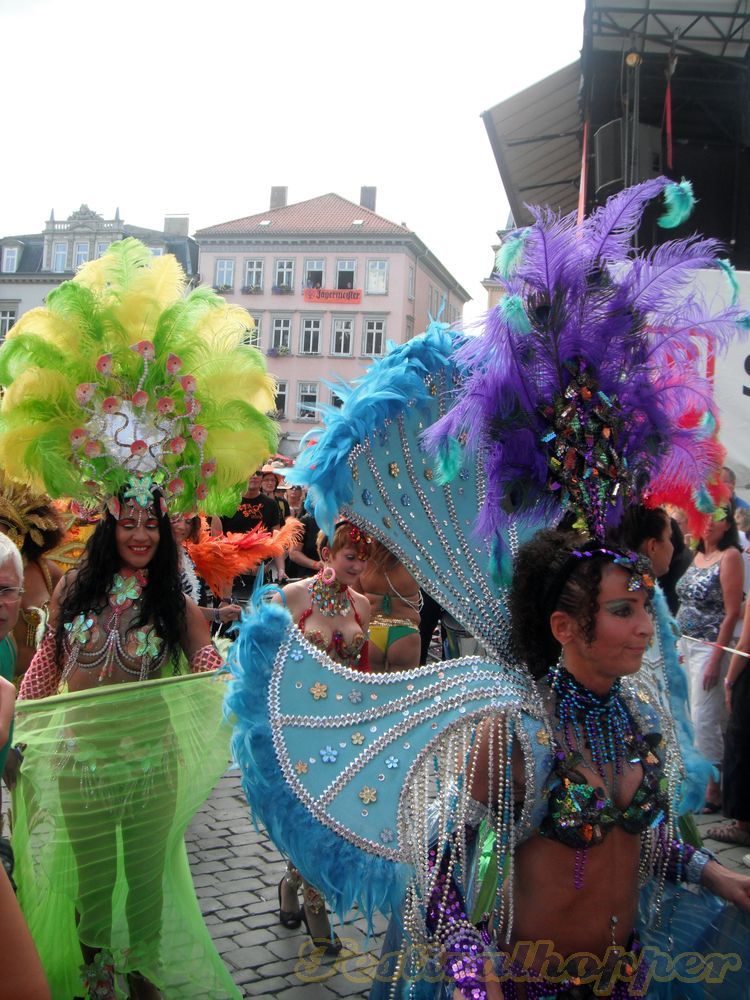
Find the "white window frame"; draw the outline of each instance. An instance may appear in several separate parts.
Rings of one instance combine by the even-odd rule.
[[[406,318],[405,333],[405,342],[410,341],[414,336],[414,318],[410,316]]]
[[[386,322],[384,318],[364,318],[363,325],[362,356],[367,357],[379,357],[383,355],[385,351],[386,329]],[[368,339],[371,335],[376,338],[379,334],[380,342],[380,350],[374,350],[375,342],[368,344]]]
[[[305,260],[304,265],[304,287],[311,288],[316,287],[315,283],[309,278],[310,271],[318,272],[321,274],[319,287],[325,288],[325,258],[310,258]]]
[[[234,280],[235,258],[217,258],[215,264],[215,277],[214,286],[217,288],[234,288]]]
[[[263,288],[264,268],[264,260],[260,258],[245,259],[245,287],[250,288]]]
[[[4,339],[16,320],[16,312],[15,308],[2,308],[0,311],[0,340]]]
[[[284,380],[277,381],[277,388],[275,397],[276,405],[276,411],[280,419],[285,419],[288,414],[288,407],[289,403],[288,392],[288,382]],[[283,401],[283,406],[279,405],[279,401]]]
[[[52,254],[52,271],[55,273],[62,273],[67,270],[68,242],[58,242],[53,243]]]
[[[291,317],[287,316],[275,316],[272,320],[271,342],[270,347],[278,351],[281,348],[291,349]]]
[[[253,328],[247,331],[244,340],[246,345],[260,349],[261,345],[262,318],[257,318],[253,317],[255,324]]]
[[[331,347],[331,355],[337,357],[348,357],[352,356],[354,340],[354,319],[350,317],[332,317]],[[342,337],[347,331],[349,339],[348,350],[337,350],[337,334],[341,333]],[[348,330],[344,330],[345,323],[348,327]]]
[[[96,259],[101,258],[108,250],[110,245],[110,241],[96,241]]]
[[[352,272],[352,280],[350,286],[353,290],[356,286],[356,259],[352,258],[341,258],[337,260],[336,275],[336,289],[343,288],[340,284],[340,275],[343,271]]]
[[[314,317],[307,317],[303,316],[301,320],[300,331],[300,346],[299,351],[300,355],[320,355],[321,351],[322,318],[318,316]]]
[[[79,267],[88,262],[90,255],[90,245],[88,241],[76,241],[74,244],[74,270],[77,270]]]
[[[294,288],[294,276],[295,262],[294,258],[276,258],[274,268],[274,286],[279,287]]]
[[[410,265],[408,269],[407,292],[408,299],[413,301],[415,296],[415,268]]]
[[[298,420],[311,421],[318,419],[317,408],[319,401],[319,382],[300,381],[297,385],[297,397],[296,416]],[[307,402],[303,402],[303,396],[314,397],[314,402],[311,398]]]
[[[17,269],[18,259],[18,247],[8,247],[3,249],[2,256],[2,273],[15,273]]]
[[[152,256],[162,256],[164,253],[164,248],[160,247],[149,246],[148,248]]]
[[[371,295],[388,295],[389,268],[389,261],[386,259],[371,259],[367,261],[367,268],[365,292]]]

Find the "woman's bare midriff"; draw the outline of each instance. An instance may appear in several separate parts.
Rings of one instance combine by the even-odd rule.
[[[587,850],[582,889],[574,887],[575,850],[553,840],[535,835],[516,850],[514,921],[510,948],[503,944],[503,950],[512,952],[522,942],[537,943],[537,960],[529,967],[538,972],[547,953],[544,943],[550,942],[549,948],[565,958],[578,952],[587,952],[603,959],[613,943],[613,916],[617,918],[614,928],[614,944],[625,946],[634,927],[637,905],[637,877],[640,855],[640,837],[617,828],[610,831],[603,843]]]

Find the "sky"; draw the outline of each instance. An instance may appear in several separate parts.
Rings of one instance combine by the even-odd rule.
[[[581,45],[584,0],[464,0],[460,2],[293,0],[0,0],[5,96],[2,119],[6,150],[0,170],[0,235],[40,232],[52,208],[60,221],[84,203],[108,219],[118,206],[122,220],[132,224],[161,230],[165,214],[188,214],[191,231],[266,210],[272,185],[287,185],[289,204],[330,192],[358,202],[361,185],[377,186],[376,212],[413,230],[475,299],[464,314],[469,320],[487,305],[481,280],[489,274],[497,229],[506,227],[508,205],[480,113],[576,59]]]

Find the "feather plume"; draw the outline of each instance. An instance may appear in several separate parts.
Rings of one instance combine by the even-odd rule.
[[[663,228],[675,228],[687,220],[692,213],[695,203],[695,199],[691,182],[683,178],[680,183],[669,182],[664,189],[665,212],[658,218],[657,222]]]
[[[591,534],[600,535],[619,518],[623,501],[657,482],[686,493],[711,479],[717,456],[716,444],[706,432],[680,421],[690,411],[715,413],[710,385],[701,369],[701,340],[716,352],[727,346],[746,322],[746,314],[733,305],[720,311],[708,309],[695,280],[698,269],[721,266],[718,242],[696,236],[666,243],[644,254],[630,246],[647,202],[670,186],[663,177],[618,194],[577,229],[574,216],[560,218],[538,208],[511,276],[500,279],[507,293],[503,303],[487,315],[482,336],[468,339],[455,356],[467,378],[448,413],[424,434],[428,449],[439,457],[458,439],[468,452],[483,453],[488,485],[476,527],[483,535],[496,540],[495,559],[501,579],[507,569],[502,545],[510,524],[547,524],[571,506]]]
[[[276,448],[277,428],[266,414],[274,405],[275,383],[259,353],[242,342],[253,322],[247,311],[226,304],[210,290],[199,289],[184,297],[186,277],[172,255],[156,257],[139,241],[128,239],[112,245],[104,256],[85,265],[74,278],[49,294],[47,307],[25,313],[0,350],[0,379],[6,388],[0,411],[0,455],[7,470],[17,478],[40,482],[55,495],[72,495],[82,501],[92,489],[107,496],[118,491],[131,475],[154,474],[155,481],[170,493],[174,510],[213,510],[226,514],[230,500],[239,498],[250,473]]]
[[[252,572],[263,562],[270,558],[283,555],[301,540],[304,530],[299,521],[290,518],[280,529],[270,533],[260,525],[246,533],[229,533],[225,535],[211,536],[204,520],[199,541],[194,543],[187,542],[186,547],[199,575],[206,583],[214,595],[221,597],[227,593],[235,577]]]

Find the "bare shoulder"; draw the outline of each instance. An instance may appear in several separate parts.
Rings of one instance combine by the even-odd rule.
[[[294,617],[296,617],[295,612],[300,612],[308,606],[311,600],[307,580],[300,580],[287,584],[283,589],[283,593],[287,606]]]
[[[350,597],[354,604],[356,610],[359,616],[365,623],[369,623],[370,613],[370,603],[367,597],[360,593],[352,590],[349,590]]]

